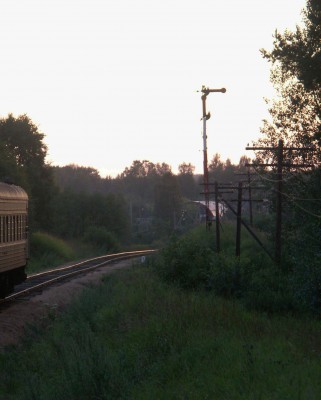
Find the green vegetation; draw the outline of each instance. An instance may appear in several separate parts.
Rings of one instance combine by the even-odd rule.
[[[33,273],[56,267],[71,261],[95,256],[105,254],[109,251],[116,251],[117,245],[112,235],[102,229],[96,228],[92,230],[89,230],[88,235],[92,235],[83,242],[61,239],[43,232],[36,232],[31,235],[30,240],[30,245],[32,249],[31,255],[27,265],[27,273]],[[107,250],[107,244],[110,244]]]
[[[30,241],[30,245],[32,248],[32,252],[31,257],[28,263],[27,269],[27,273],[32,273],[57,266],[62,264],[75,258],[75,252],[72,247],[62,240],[46,233],[36,232],[31,235]]]
[[[313,314],[319,316],[321,269],[316,267],[318,260],[314,260],[314,263],[309,264],[303,263],[303,259],[290,260],[282,267],[275,265],[268,256],[254,241],[249,235],[242,231],[243,235],[240,258],[234,256],[234,229],[232,224],[223,223],[222,238],[223,248],[221,253],[215,253],[214,232],[206,232],[204,227],[199,227],[186,235],[175,240],[161,252],[155,263],[155,267],[162,278],[169,282],[175,282],[179,287],[197,290],[204,289],[212,291],[217,295],[240,300],[251,309],[259,310],[271,313],[283,313],[288,312]],[[261,241],[267,240],[261,232]]]
[[[2,374],[0,385],[0,398],[25,400],[102,399],[237,399],[316,399],[321,397],[320,322],[296,319],[286,316],[269,316],[248,311],[238,302],[219,299],[210,292],[198,291],[185,291],[162,282],[149,267],[136,267],[129,271],[123,271],[105,278],[102,287],[87,289],[65,314],[59,316],[52,312],[45,333],[38,329],[30,329],[27,341],[20,347],[0,355],[0,367]]]

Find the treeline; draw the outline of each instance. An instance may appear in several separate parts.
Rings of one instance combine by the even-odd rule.
[[[0,179],[20,185],[27,191],[30,199],[30,228],[32,232],[39,230],[48,232],[63,238],[84,238],[89,241],[106,242],[114,244],[119,242],[124,243],[134,241],[147,243],[169,235],[182,220],[182,216],[190,206],[191,201],[202,200],[202,175],[194,174],[195,168],[191,163],[180,163],[178,174],[173,174],[170,164],[156,163],[146,160],[136,160],[115,178],[107,177],[103,179],[95,168],[70,165],[64,167],[52,166],[46,162],[47,147],[44,143],[44,135],[27,115],[14,116],[10,114],[0,120]],[[247,157],[242,157],[238,165],[233,165],[230,160],[222,161],[219,155],[215,154],[209,166],[211,179],[222,181],[232,180],[235,172],[243,170]],[[185,218],[185,229],[196,222],[191,220],[187,223]]]

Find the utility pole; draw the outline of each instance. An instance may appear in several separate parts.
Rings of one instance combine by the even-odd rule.
[[[282,242],[281,244],[282,236],[282,195],[283,181],[282,183],[283,176],[282,171],[283,173],[283,140],[280,139],[278,143],[277,154],[277,182],[276,205],[276,239],[275,258],[278,265],[281,261],[281,254]]]
[[[219,254],[220,251],[220,214],[218,196],[218,184],[219,183],[215,182],[215,208],[216,226],[216,249]]]
[[[217,93],[215,92],[226,93],[226,88],[216,89],[209,89],[203,85],[201,91],[204,94],[201,96],[202,102],[202,109],[203,131],[203,174],[204,192],[205,196],[206,218],[206,229],[209,229],[211,224],[210,222],[209,203],[209,188],[208,169],[207,146],[207,140],[206,121],[211,118],[211,114],[206,112],[206,100],[209,93]]]
[[[237,211],[237,220],[236,239],[236,257],[240,257],[241,234],[241,227],[242,207],[242,182],[239,182],[238,187],[238,192]]]
[[[306,164],[299,164],[285,163],[283,162],[285,150],[304,151],[312,151],[316,150],[312,147],[284,147],[284,143],[282,139],[279,139],[277,147],[246,147],[246,150],[260,150],[276,152],[277,163],[265,164],[247,164],[247,166],[255,166],[272,167],[276,167],[277,174],[276,187],[276,209],[275,248],[275,259],[276,263],[280,265],[282,260],[282,209],[283,187],[283,168],[302,168],[311,167],[314,165]]]
[[[247,187],[249,194],[249,210],[250,222],[250,226],[254,227],[253,226],[253,215],[252,196],[252,186],[251,176],[253,176],[253,174],[251,174],[249,169],[248,167],[248,171],[245,173],[236,173],[236,175],[242,176],[246,176],[247,178],[248,187]]]

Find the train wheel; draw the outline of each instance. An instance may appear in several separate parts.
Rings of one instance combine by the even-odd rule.
[[[16,285],[21,283],[25,281],[27,276],[25,272],[25,267],[22,267],[17,269],[13,271],[12,272],[12,276],[13,284]]]
[[[13,292],[14,288],[13,280],[11,274],[9,273],[2,273],[0,276],[0,298],[4,298],[8,295]]]

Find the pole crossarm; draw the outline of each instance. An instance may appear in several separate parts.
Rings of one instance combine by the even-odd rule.
[[[242,202],[264,202],[264,200],[262,199],[243,199],[242,197]],[[236,202],[239,200],[235,199],[231,199],[228,201],[232,202]]]
[[[312,164],[294,164],[282,163],[282,165],[281,166],[285,168],[303,168],[314,167],[314,165]],[[259,164],[253,163],[247,163],[246,166],[253,166],[272,167],[278,167],[278,164],[276,163],[257,163]]]
[[[302,151],[300,150],[311,151],[316,151],[316,148],[314,147],[283,147],[283,150],[295,150]],[[277,147],[247,147],[244,149],[249,150],[277,150]]]
[[[201,91],[206,96],[210,93],[218,93],[216,92],[225,93],[226,91],[226,89],[225,88],[215,89],[211,89],[207,87],[206,88],[203,84]]]

